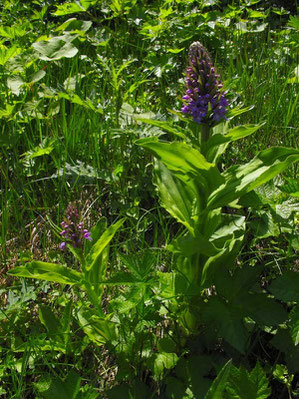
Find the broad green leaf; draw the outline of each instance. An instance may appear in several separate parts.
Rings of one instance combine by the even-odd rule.
[[[248,293],[253,286],[258,282],[262,270],[262,266],[252,266],[246,265],[246,266],[234,268],[234,272],[232,276],[230,272],[228,267],[217,268],[219,269],[215,275],[215,282],[217,293],[228,300],[238,304],[238,299],[242,293]]]
[[[179,370],[178,375],[186,381],[190,380],[190,384],[189,387],[192,392],[191,398],[203,398],[208,391],[211,385],[211,380],[208,378],[206,378],[211,372],[213,368],[212,357],[205,355],[201,355],[189,354],[191,355],[186,362],[181,362],[181,358],[178,365],[179,366],[184,367],[185,370]],[[184,399],[189,399],[189,394],[186,398],[185,396]]]
[[[38,279],[55,282],[59,283],[72,285],[77,284],[81,285],[82,274],[74,270],[62,265],[58,264],[50,263],[39,261],[32,261],[23,266],[16,267],[8,272],[9,274],[20,277],[26,277]]]
[[[290,320],[289,325],[292,339],[296,347],[298,345],[299,341],[299,305],[297,305],[290,313]]]
[[[98,241],[99,237],[100,238],[107,228],[107,218],[105,217],[101,217],[98,221],[90,230],[92,241],[87,240],[85,243],[85,244],[84,252],[86,257],[88,253],[92,247],[94,243]]]
[[[0,65],[5,65],[9,59],[18,54],[21,53],[22,49],[17,47],[17,46],[14,45],[8,48],[2,47],[0,49]]]
[[[289,329],[285,329],[279,328],[274,337],[271,341],[271,344],[276,348],[283,353],[286,363],[290,373],[299,373],[299,345],[295,345],[291,335]]]
[[[230,168],[222,174],[225,179],[225,183],[223,184],[209,196],[208,203],[208,209],[214,209],[220,207],[225,206],[268,181],[280,173],[293,163],[299,160],[299,150],[280,147],[274,147],[259,153],[253,160],[246,164],[241,166],[234,166]]]
[[[272,282],[268,290],[278,299],[285,302],[299,302],[299,273],[291,271],[286,271]]]
[[[52,339],[57,340],[61,342],[64,342],[62,327],[59,320],[54,314],[51,309],[51,308],[45,305],[40,305],[39,308],[39,316],[40,320],[44,325],[48,331],[49,335],[49,338]]]
[[[191,398],[185,396],[186,388],[186,384],[181,380],[172,376],[168,376],[165,380],[167,398],[183,399],[187,399]]]
[[[241,353],[245,353],[246,348],[248,341],[248,332],[245,327],[243,321],[243,316],[241,312],[236,308],[228,304],[218,297],[214,296],[207,303],[202,310],[202,322],[210,327],[215,326],[218,331],[218,335],[219,335],[223,338],[231,345]]]
[[[230,359],[222,368],[221,370],[212,384],[204,399],[223,399],[223,393],[227,383],[231,370],[232,364]]]
[[[90,21],[82,21],[78,20],[75,18],[70,18],[61,25],[56,28],[55,31],[56,32],[62,32],[66,31],[71,32],[76,32],[80,31],[85,32],[89,30],[92,25],[92,22]]]
[[[173,172],[184,181],[189,180],[184,178],[184,174],[188,174],[196,177],[200,172],[213,170],[213,176],[212,173],[209,180],[215,179],[214,184],[218,184],[222,181],[219,171],[217,175],[215,165],[208,162],[198,150],[184,143],[175,142],[171,143],[163,142],[151,138],[152,139],[141,139],[136,142],[137,144],[150,150],[156,156]]]
[[[215,256],[218,252],[214,245],[207,239],[202,235],[196,232],[196,238],[189,233],[186,235],[178,238],[172,241],[167,247],[168,250],[174,253],[178,253],[188,257],[196,254],[203,254],[209,256]]]
[[[209,163],[200,152],[200,151],[187,144],[179,142],[170,143],[158,141],[157,137],[149,139],[140,139],[136,143],[150,150],[171,171],[175,176],[186,184],[191,185],[196,195],[197,204],[200,210],[206,209],[206,201],[209,194],[225,181],[214,164]],[[198,209],[196,213],[198,214]]]
[[[78,314],[78,320],[82,328],[86,334],[90,339],[92,341],[98,344],[102,344],[116,340],[117,336],[117,332],[116,323],[112,322],[107,318],[100,317],[91,309],[87,309],[81,308]]]
[[[235,298],[234,304],[242,309],[243,313],[249,316],[254,320],[261,325],[272,326],[276,326],[286,321],[288,317],[288,314],[284,308],[278,303],[274,299],[270,298],[265,294],[259,293],[250,294],[244,293],[243,296],[242,294]]]
[[[165,369],[172,369],[176,364],[178,360],[178,356],[174,353],[168,353],[164,352],[162,353],[158,353],[154,355],[153,362],[153,367],[154,377],[157,378],[161,377],[163,374]]]
[[[64,57],[68,58],[72,58],[77,54],[78,50],[71,42],[67,42],[60,37],[53,37],[47,41],[39,41],[35,42],[32,46],[36,51],[38,53],[41,60],[49,61],[58,60]]]
[[[75,13],[86,12],[91,5],[95,4],[98,0],[82,0],[79,2],[66,3],[59,5],[57,5],[57,9],[52,15],[59,16],[67,15]]]
[[[254,133],[264,125],[263,123],[256,125],[248,125],[238,126],[231,129],[225,134],[217,134],[213,135],[207,142],[203,143],[202,148],[202,152],[205,156],[210,162],[215,162],[218,158],[225,150],[227,146],[222,144],[227,144],[233,141],[240,140],[238,139],[244,138]]]
[[[178,179],[160,162],[155,162],[155,178],[154,182],[158,189],[160,198],[162,205],[170,214],[187,228],[191,232],[193,232],[193,228],[192,211],[195,194],[194,190],[189,186],[185,184]]]
[[[221,214],[221,223],[220,225],[210,238],[210,240],[213,244],[215,246],[222,249],[226,241],[235,237],[240,237],[244,235],[245,231],[245,217],[243,216],[231,214]]]
[[[206,262],[203,267],[201,278],[201,289],[208,288],[210,285],[215,284],[215,277],[221,268],[227,268],[234,264],[237,255],[238,255],[242,243],[243,235],[241,237],[227,241],[226,244],[221,251],[217,254],[208,258]]]
[[[30,80],[29,85],[35,83],[39,81],[46,75],[46,71],[42,69],[43,70],[40,70],[31,76]]]
[[[168,122],[151,119],[149,119],[141,117],[137,114],[135,114],[133,118],[140,122],[141,122],[161,128],[161,129],[173,134],[184,139],[185,139],[185,135],[183,131],[179,130],[176,128],[172,127],[172,125]],[[136,143],[139,144],[139,142]]]
[[[21,90],[20,90],[21,88],[25,83],[23,79],[19,76],[13,75],[7,79],[7,86],[14,94],[19,95]]]
[[[278,188],[279,190],[288,194],[295,197],[299,198],[299,181],[294,179],[288,179],[286,184],[278,186]]]
[[[45,399],[75,399],[79,393],[81,378],[74,370],[71,370],[66,379],[62,380],[61,378],[57,377],[50,382],[50,386],[47,390],[41,389],[42,395]],[[45,385],[49,385],[47,381]],[[37,387],[41,387],[40,383]]]
[[[163,337],[158,340],[157,347],[158,351],[161,353],[165,352],[166,353],[174,353],[176,350],[176,344],[173,339],[172,339],[169,337]]]
[[[87,271],[91,270],[97,263],[98,258],[99,258],[104,250],[110,242],[118,230],[123,224],[126,218],[122,218],[124,219],[121,219],[117,222],[109,227],[107,229],[98,240],[92,247],[86,258],[86,267]],[[102,280],[104,279],[106,270],[101,270],[101,267],[99,267],[98,272]]]
[[[233,366],[232,366],[226,390],[229,395],[229,398],[234,399],[265,399],[269,397],[271,393],[268,380],[264,371],[257,361],[256,367],[249,373],[242,365],[239,369]]]

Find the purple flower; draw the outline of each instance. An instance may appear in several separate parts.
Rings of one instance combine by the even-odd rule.
[[[186,71],[186,82],[187,88],[186,93],[183,97],[184,105],[181,110],[184,113],[192,116],[194,121],[198,123],[205,123],[212,126],[224,119],[229,105],[228,100],[225,98],[226,92],[220,92],[223,86],[216,71],[209,54],[200,42],[194,42],[189,49],[189,65]]]
[[[62,250],[64,250],[66,246],[66,242],[62,242],[59,244],[59,248]]]
[[[81,219],[81,215],[74,205],[70,203],[65,213],[65,217],[61,224],[63,230],[59,233],[66,240],[59,245],[60,249],[65,249],[67,243],[70,243],[74,248],[78,248],[82,247],[82,240],[85,239],[92,241],[91,233],[86,229],[84,229],[84,222],[79,219]]]

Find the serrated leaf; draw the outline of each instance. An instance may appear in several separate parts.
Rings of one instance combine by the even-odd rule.
[[[137,254],[133,254],[125,255],[119,253],[119,257],[124,264],[135,277],[136,279],[141,280],[147,280],[153,270],[155,266],[156,258],[150,250],[145,250],[141,255]]]
[[[202,316],[202,321],[206,324],[211,325],[215,324],[219,331],[219,335],[225,339],[229,343],[240,352],[244,354],[247,345],[248,337],[248,333],[244,325],[242,320],[243,316],[240,311],[229,304],[226,304],[224,301],[217,297],[212,297],[203,309]]]
[[[81,377],[72,369],[64,381],[58,377],[52,380],[48,389],[42,391],[42,394],[45,399],[74,399],[76,398],[80,388]]]
[[[299,184],[298,180],[292,179],[288,179],[288,180],[287,184],[282,185],[278,186],[278,189],[281,191],[286,193],[290,195],[298,198],[299,196]]]
[[[282,306],[273,299],[266,296],[266,294],[260,294],[256,293],[252,294],[239,295],[235,300],[235,305],[241,307],[243,314],[250,316],[254,320],[261,325],[272,326],[276,326],[282,323],[288,319],[288,314]]]
[[[109,277],[109,278],[99,284],[103,283],[107,285],[115,286],[122,285],[124,285],[145,284],[142,280],[138,279],[135,278],[131,273],[127,273],[127,272],[122,271],[120,272],[114,273],[113,276]]]
[[[299,302],[299,273],[291,271],[286,271],[272,282],[269,288],[269,290],[276,298],[285,302]]]
[[[256,367],[249,373],[242,365],[239,370],[235,367],[232,367],[228,384],[225,390],[229,393],[229,398],[234,399],[264,399],[268,398],[271,393],[271,390],[268,385],[268,380],[264,371],[257,361]]]
[[[81,2],[65,3],[57,6],[56,10],[53,14],[53,15],[60,16],[66,15],[83,12],[86,12],[91,5],[95,4],[96,0],[82,0]]]
[[[0,65],[5,65],[9,59],[20,53],[21,53],[22,49],[14,45],[8,48],[2,47],[0,49]]]
[[[290,16],[289,20],[288,25],[297,30],[299,30],[299,19],[298,15],[290,15]]]

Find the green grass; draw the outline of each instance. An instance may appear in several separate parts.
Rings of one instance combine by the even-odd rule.
[[[170,120],[183,129],[185,124],[169,111],[181,109],[188,47],[193,41],[200,40],[210,51],[229,93],[231,105],[255,106],[252,110],[233,120],[237,124],[266,122],[259,132],[232,149],[231,158],[222,159],[226,165],[251,158],[260,150],[272,145],[298,147],[298,27],[287,12],[281,16],[260,4],[245,7],[245,2],[229,2],[233,7],[209,6],[207,2],[155,0],[151,2],[116,0],[93,4],[88,10],[59,16],[55,12],[63,9],[63,2],[53,1],[43,7],[40,2],[5,1],[0,16],[0,120],[0,188],[1,204],[0,219],[1,241],[1,307],[7,310],[4,327],[0,326],[0,380],[8,398],[41,398],[35,385],[38,375],[58,374],[62,378],[74,366],[79,370],[83,369],[87,392],[100,392],[114,382],[115,363],[106,353],[94,345],[91,351],[78,326],[74,326],[77,340],[83,342],[77,353],[64,355],[53,350],[41,351],[46,330],[38,318],[36,305],[47,301],[55,310],[68,295],[67,289],[58,292],[38,283],[29,284],[36,293],[25,301],[19,284],[4,274],[12,267],[34,257],[51,261],[64,261],[64,255],[57,251],[59,239],[53,232],[52,224],[59,225],[69,201],[76,201],[81,205],[89,226],[94,225],[102,214],[111,223],[121,216],[128,216],[126,227],[116,241],[124,252],[142,251],[150,247],[157,255],[157,264],[165,264],[166,270],[170,262],[164,248],[181,229],[160,206],[152,181],[152,158],[134,143],[137,138],[162,134],[159,128],[136,122],[133,114],[144,114],[158,120]],[[66,30],[56,30],[71,17],[76,19],[73,35],[79,35],[69,43],[79,51],[70,58],[62,57],[56,60],[44,60],[31,46],[39,40],[66,34]],[[19,353],[14,346],[17,339],[26,342],[26,352]],[[298,169],[293,165],[283,177],[296,179]],[[79,21],[89,21],[93,24],[86,32]],[[253,17],[248,10],[260,11],[265,16]],[[112,251],[112,265],[116,263],[116,251]],[[12,293],[15,289],[16,295],[15,310]],[[39,81],[37,74],[45,72]],[[97,363],[100,370],[94,371]]]

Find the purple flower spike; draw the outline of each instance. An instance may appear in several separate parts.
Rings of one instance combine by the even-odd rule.
[[[62,235],[66,241],[62,242],[59,246],[61,250],[65,249],[67,243],[69,243],[75,248],[80,248],[84,245],[82,243],[83,239],[88,239],[86,240],[92,241],[91,233],[86,229],[84,229],[84,222],[80,221],[81,215],[74,205],[70,203],[65,213],[64,221],[60,222],[63,229],[60,233],[61,237]]]
[[[229,104],[227,99],[225,98],[226,92],[220,92],[223,86],[221,82],[208,52],[200,42],[194,42],[189,49],[189,65],[186,71],[186,84],[187,86],[186,95],[183,96],[184,104],[180,112],[191,115],[196,123],[203,123],[207,124],[211,127],[222,120],[226,120],[227,108]]]

